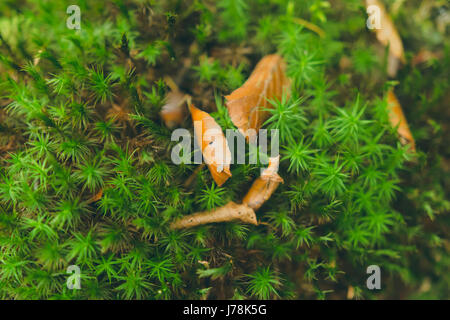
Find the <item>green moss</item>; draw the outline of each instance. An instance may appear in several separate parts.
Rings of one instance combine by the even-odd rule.
[[[392,17],[404,41],[408,61],[394,83],[386,77],[384,49],[379,49],[374,36],[365,27],[365,10],[360,1],[283,1],[279,0],[161,1],[81,1],[81,31],[66,28],[68,1],[27,0],[18,9],[12,0],[0,3],[0,125],[0,299],[195,299],[206,298],[263,299],[346,298],[350,287],[355,298],[449,298],[449,160],[448,101],[450,64],[448,32],[436,26],[439,4],[433,4],[427,21],[417,14],[418,1],[404,2]],[[259,172],[259,165],[232,165],[232,177],[221,188],[215,185],[206,167],[200,170],[190,186],[184,185],[198,165],[174,165],[170,157],[174,142],[159,116],[167,91],[164,76],[169,76],[203,109],[211,113],[223,129],[234,128],[221,98],[241,85],[262,55],[277,52],[284,56],[293,85],[292,97],[270,102],[274,107],[264,127],[280,130],[282,184],[257,213],[261,225],[249,226],[233,222],[174,231],[169,229],[170,222],[183,215],[220,206],[230,200],[239,201]],[[417,143],[418,153],[413,155],[397,141],[396,130],[389,125],[384,97],[387,88],[394,85]],[[382,270],[382,291],[369,291],[365,285],[367,265],[378,264]],[[67,289],[68,265],[79,265],[82,274],[80,291]],[[438,54],[436,58],[413,67],[411,61],[422,47]],[[324,37],[298,24],[295,17],[310,21],[325,31]],[[192,128],[189,120],[182,126]]]

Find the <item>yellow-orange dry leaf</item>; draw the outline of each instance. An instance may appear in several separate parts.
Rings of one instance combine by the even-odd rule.
[[[190,96],[180,91],[178,87],[172,78],[166,75],[164,78],[165,83],[170,87],[171,91],[167,94],[166,99],[165,105],[161,108],[160,115],[164,122],[167,127],[171,129],[178,125],[182,124],[186,115],[185,102],[190,105]]]
[[[89,203],[95,202],[101,199],[103,195],[103,189],[99,189],[101,190],[88,200],[88,204]]]
[[[415,152],[415,141],[409,128],[407,121],[405,117],[401,106],[397,98],[392,89],[390,89],[387,95],[387,99],[389,111],[389,118],[390,122],[393,127],[398,127],[397,131],[399,136],[400,142],[404,145],[409,144],[413,152]]]
[[[164,122],[167,127],[171,129],[178,125],[180,125],[183,123],[186,113],[185,103],[188,99],[189,95],[185,94],[178,90],[172,91],[167,94],[166,99],[166,104],[161,108],[160,115]]]
[[[255,210],[259,209],[265,201],[267,201],[273,193],[278,187],[279,183],[283,183],[283,179],[278,175],[279,157],[269,158],[269,163],[268,167],[262,172],[261,176],[256,179],[247,193],[243,199],[243,203],[247,205],[251,208]]]
[[[190,228],[196,226],[210,223],[227,222],[235,220],[239,220],[244,223],[250,224],[257,225],[257,219],[254,210],[244,204],[237,204],[231,201],[224,206],[210,211],[197,212],[184,217],[176,221],[171,224],[171,229]]]
[[[200,110],[191,104],[189,107],[194,125],[194,130],[198,145],[200,146],[204,159],[210,171],[215,182],[220,186],[231,176],[230,168],[231,158],[231,153],[229,149],[228,144],[221,128],[209,114]]]
[[[355,288],[350,285],[348,288],[347,293],[347,299],[349,300],[353,299],[355,294],[354,289]]]
[[[271,105],[266,99],[276,99],[280,100],[284,92],[289,93],[290,83],[289,79],[285,75],[286,64],[281,56],[276,54],[266,56],[258,62],[254,70],[246,82],[239,88],[234,91],[229,95],[225,97],[227,101],[226,103],[231,120],[245,137],[251,141],[255,136],[257,131],[270,114],[262,109],[271,108]]]
[[[366,0],[366,4],[368,9],[372,6],[376,6],[379,10],[379,26],[374,26],[374,30],[377,38],[380,43],[385,46],[389,46],[388,69],[388,75],[392,77],[396,75],[399,66],[399,62],[405,63],[404,49],[403,46],[402,41],[391,19],[384,6],[380,1],[376,0]],[[370,15],[376,19],[377,19],[377,10]]]

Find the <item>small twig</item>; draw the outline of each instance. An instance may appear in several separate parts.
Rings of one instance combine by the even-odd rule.
[[[195,178],[198,174],[203,168],[205,165],[205,163],[203,163],[199,165],[193,172],[185,182],[183,185],[186,188],[190,187]]]
[[[293,21],[298,24],[299,24],[316,33],[322,38],[326,37],[325,36],[325,31],[319,27],[303,19],[299,18],[293,18]]]
[[[275,191],[280,183],[283,183],[283,179],[278,175],[279,157],[280,156],[269,158],[269,163],[268,167],[262,172],[261,176],[256,179],[247,193],[244,198],[242,202],[250,207],[255,210],[258,210],[262,206],[264,202],[268,200]]]
[[[224,206],[210,211],[199,212],[186,216],[179,220],[172,223],[170,228],[174,229],[187,228],[210,223],[226,222],[234,220],[240,220],[244,223],[258,225],[256,215],[254,211],[260,208],[265,201],[269,199],[272,194],[283,180],[278,174],[279,157],[269,158],[269,166],[263,172],[260,177],[256,179],[249,191],[244,198],[242,204],[237,204],[231,201]],[[190,184],[193,179],[202,165],[197,168],[191,176],[185,183],[185,186]]]
[[[103,189],[99,189],[101,190],[98,192],[87,201],[87,204],[89,204],[97,201],[101,199],[103,195]]]
[[[224,206],[210,211],[197,212],[184,217],[172,223],[170,227],[173,229],[189,228],[201,225],[210,223],[227,222],[235,220],[239,220],[245,223],[256,225],[258,225],[257,219],[254,210],[250,208],[244,204],[237,204],[231,201]]]

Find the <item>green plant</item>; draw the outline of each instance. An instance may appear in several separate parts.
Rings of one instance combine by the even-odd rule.
[[[448,299],[449,275],[449,155],[448,106],[450,52],[447,32],[435,24],[439,3],[426,1],[436,11],[415,15],[420,0],[401,2],[393,19],[403,39],[407,58],[395,81],[387,78],[385,50],[377,48],[375,36],[366,30],[362,1],[221,0],[217,1],[81,1],[82,25],[79,31],[65,28],[66,10],[71,1],[25,0],[18,9],[13,0],[0,2],[0,179],[0,299],[255,299],[433,298]],[[164,77],[170,76],[198,107],[211,113],[223,130],[234,129],[222,97],[242,85],[261,56],[276,52],[283,56],[292,85],[291,92],[280,99],[269,99],[268,118],[262,128],[279,130],[281,158],[279,174],[285,180],[257,212],[259,226],[245,225],[235,222],[200,226],[185,230],[170,230],[171,222],[190,213],[218,208],[231,200],[239,202],[259,173],[260,164],[232,164],[232,177],[220,188],[214,183],[207,168],[192,164],[175,165],[171,160],[171,133],[159,116],[169,90]],[[416,154],[399,143],[396,131],[390,124],[385,94],[390,87],[395,89],[418,145]],[[377,264],[383,269],[383,291],[368,291],[361,276],[369,264]],[[79,265],[83,290],[67,289],[67,266]],[[435,55],[425,63],[419,62],[422,47]],[[191,121],[186,119],[181,126],[192,131]]]

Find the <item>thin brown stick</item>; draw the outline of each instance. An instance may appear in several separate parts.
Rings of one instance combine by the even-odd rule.
[[[203,168],[206,165],[203,163],[199,165],[193,172],[185,182],[183,185],[186,188],[190,187],[190,186],[198,174]]]
[[[260,177],[256,179],[242,201],[243,203],[248,205],[251,209],[258,210],[262,206],[264,202],[268,200],[275,191],[280,183],[283,183],[283,179],[278,175],[279,159],[279,155],[278,157],[269,158],[269,166],[263,172]]]
[[[326,37],[325,36],[325,31],[316,25],[310,22],[300,18],[293,18],[293,21],[298,24],[303,26],[312,31],[316,33],[322,38]]]
[[[172,223],[170,227],[172,229],[191,228],[196,226],[210,223],[227,222],[236,220],[240,220],[244,223],[256,225],[258,224],[256,216],[254,210],[250,208],[244,204],[237,204],[231,201],[223,206],[219,208],[209,211],[198,212],[184,217]]]

